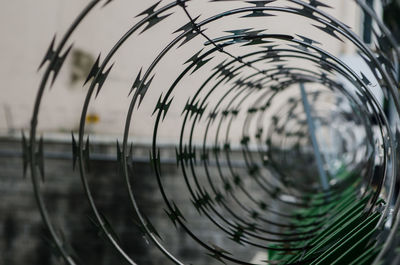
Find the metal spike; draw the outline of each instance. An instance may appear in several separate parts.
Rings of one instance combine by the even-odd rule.
[[[271,61],[270,61],[266,63],[279,62],[286,62],[287,60],[282,59],[281,56],[278,55],[278,56],[273,57]]]
[[[102,227],[103,226],[105,226],[104,227],[112,238],[120,244],[121,242],[118,236],[113,227],[106,217],[105,218],[104,214],[100,213],[101,223],[102,221],[103,225],[100,224],[99,221],[94,219],[89,216],[88,217],[91,222],[96,229],[98,234],[96,235],[106,237],[105,232]]]
[[[26,176],[27,168],[30,163],[31,163],[30,154],[30,145],[29,145],[24,133],[23,131],[22,133],[22,150],[23,168],[23,177],[25,178]]]
[[[48,49],[43,60],[38,68],[39,71],[44,65],[47,61],[51,61],[53,58],[55,54],[54,48],[55,44],[56,36],[55,34]]]
[[[131,143],[130,146],[128,155],[126,156],[127,166],[128,164],[128,169],[132,170],[133,168],[133,143]]]
[[[245,80],[240,78],[238,79],[234,82],[236,87],[240,88],[246,85],[247,84],[243,81]]]
[[[64,53],[64,54],[56,58],[54,57],[59,55],[56,54],[55,47],[56,35],[55,35],[46,53],[44,58],[41,63],[38,69],[39,70],[43,67],[46,62],[48,61],[50,62],[54,60],[50,70],[53,72],[53,75],[51,83],[51,87],[53,86],[58,75],[63,65],[73,46],[72,43],[69,47]]]
[[[184,45],[197,36],[205,31],[205,30],[198,31],[196,30],[191,30],[193,31],[189,32],[185,35],[185,39],[182,42],[178,47],[179,48]]]
[[[149,154],[151,165],[153,169],[159,171],[157,172],[161,172],[161,162],[160,153],[160,149],[158,149],[156,154],[154,155],[156,156],[153,156],[151,151],[150,150]]]
[[[149,21],[148,19],[148,23],[147,26],[139,33],[141,34],[148,30],[163,20],[173,14],[171,13],[169,14],[167,14],[163,16],[157,17],[159,16],[156,16],[152,18]]]
[[[247,136],[243,136],[240,142],[241,144],[242,145],[247,146],[250,140],[251,139]]]
[[[40,175],[41,173],[42,180],[44,183],[45,179],[44,162],[44,152],[43,141],[43,137],[41,137],[38,144],[38,150],[35,155],[36,155],[36,165],[39,169]]]
[[[245,43],[243,46],[257,45],[262,44],[271,43],[271,41],[266,41],[262,40],[262,36],[259,34],[265,31],[267,30],[265,29],[261,30],[239,30],[239,32],[243,33],[240,35],[236,35],[234,30],[233,32],[235,34],[231,37],[232,36],[227,36],[232,38],[234,38],[233,42],[238,43]]]
[[[123,162],[123,153],[120,146],[118,139],[116,143],[117,147],[117,169],[118,175],[123,177],[124,171]]]
[[[187,149],[187,145],[185,143],[184,148],[184,153],[182,154],[180,154],[180,159],[185,161],[185,162],[187,166],[187,162],[191,159],[191,155],[189,153]]]
[[[52,239],[51,239],[47,236],[43,234],[39,237],[46,243],[44,244],[48,246],[51,253],[52,254],[57,258],[61,258],[62,257],[62,253],[53,241]]]
[[[361,51],[357,51],[357,53],[365,62],[369,67],[375,76],[377,73],[376,65],[365,55],[366,54],[359,52]]]
[[[211,244],[211,245],[214,249],[216,251],[222,254],[226,254],[231,255],[233,254],[223,248],[218,246],[214,244]]]
[[[229,142],[225,142],[223,148],[226,152],[227,151],[231,150],[231,146]]]
[[[117,141],[117,160],[121,165],[122,163],[122,156],[123,156],[121,148],[118,139]]]
[[[103,73],[98,77],[97,82],[97,88],[96,97],[97,97],[108,76],[110,72],[114,65],[114,62],[108,69],[105,73]]]
[[[194,197],[194,199],[191,199],[191,201],[193,205],[201,216],[202,212],[200,211],[203,207],[203,201],[201,196],[198,191],[196,191]]]
[[[248,223],[250,224],[246,224],[249,226],[245,229],[253,232],[254,232],[258,230],[259,229],[257,224],[255,223]]]
[[[188,109],[190,112],[190,117],[191,117],[201,109],[198,106],[200,102],[199,101],[201,100],[199,100],[193,105],[188,106],[189,109]]]
[[[288,44],[288,46],[295,48],[302,51],[306,52],[308,51],[308,47],[304,46],[306,45],[298,44]]]
[[[321,45],[321,43],[319,42],[304,36],[297,34],[296,35],[302,39],[302,41],[308,44],[312,45],[319,44]]]
[[[206,60],[204,60],[198,61],[196,64],[196,68],[190,73],[192,74],[198,70],[211,60],[215,57],[213,57]]]
[[[163,120],[164,120],[172,102],[172,100],[175,98],[171,98],[171,100],[166,104],[164,101],[166,100],[161,100],[162,98],[162,94],[161,94],[158,101],[156,106],[152,114],[153,116],[157,110],[164,112],[162,121]]]
[[[132,220],[133,222],[137,227],[141,233],[142,237],[145,237],[146,236],[146,232],[147,232],[144,225],[138,220],[134,218]]]
[[[381,34],[381,35],[377,37],[378,44],[379,46],[381,51],[386,52],[390,51],[392,47],[389,39],[387,35],[385,34]]]
[[[225,197],[220,191],[216,191],[215,194],[216,194],[214,200],[215,198],[215,201],[219,204],[223,202],[224,200],[225,202]]]
[[[155,13],[155,10],[159,4],[160,4],[161,0],[159,1],[152,6],[142,12],[135,17],[139,17],[145,15],[149,16]]]
[[[209,115],[209,119],[213,121],[215,120],[218,114],[218,111],[214,110],[216,111],[211,112]]]
[[[389,70],[394,70],[395,68],[393,64],[390,59],[388,59],[386,55],[381,51],[378,48],[377,51],[378,55],[377,60],[382,64],[384,65],[389,69],[387,70],[391,69]]]
[[[257,5],[255,6],[257,7],[265,7],[266,5],[276,1],[277,0],[260,0],[256,1],[245,1],[248,3]]]
[[[84,162],[87,172],[91,171],[90,170],[90,149],[89,136],[87,136],[86,144],[85,145],[85,149],[83,151],[83,158]]]
[[[181,155],[178,150],[176,146],[175,148],[176,157],[176,161],[177,167],[179,167],[179,163],[181,160]]]
[[[248,169],[248,174],[253,177],[257,175],[259,173],[259,169],[258,165],[255,164],[251,165]]]
[[[196,150],[194,147],[192,151],[189,151],[189,150],[186,144],[185,143],[184,148],[183,153],[182,153],[176,149],[176,153],[177,165],[179,165],[179,162],[185,162],[186,166],[187,166],[189,161],[193,160],[195,163],[196,159]]]
[[[242,245],[243,245],[242,239],[244,238],[244,228],[242,226],[238,225],[234,231],[232,236],[230,238],[234,241]]]
[[[191,119],[194,114],[198,114],[200,118],[203,114],[206,108],[206,107],[199,106],[200,102],[200,100],[193,104],[188,102],[191,100],[189,98],[188,100],[182,113],[182,114],[186,112],[190,113],[190,117]]]
[[[121,240],[120,240],[118,235],[109,221],[102,213],[100,213],[102,221],[104,222],[104,225],[107,230],[113,238],[115,240],[119,243],[121,243]]]
[[[337,35],[336,36],[335,30],[336,29],[329,25],[322,26],[318,26],[314,24],[311,24],[315,27],[332,36],[342,42],[344,41]]]
[[[362,78],[361,78],[364,84],[365,83],[367,85],[372,85],[371,81],[365,76],[363,72],[360,72]]]
[[[183,64],[192,63],[194,63],[199,60],[200,60],[200,57],[202,56],[199,56],[204,49],[201,49],[200,51],[195,54]]]
[[[304,5],[304,2],[303,4],[303,8],[300,9],[296,8],[291,8],[289,7],[287,8],[301,15],[311,19],[316,19],[318,18],[313,15],[314,10],[308,6]]]
[[[139,88],[139,86],[142,82],[141,78],[142,68],[141,68],[132,86],[128,95],[130,95],[133,91],[135,88]]]
[[[129,94],[131,94],[134,89],[137,88],[137,89],[134,95],[135,98],[139,96],[140,96],[139,100],[138,107],[140,106],[155,76],[154,74],[147,83],[144,83],[143,80],[140,80],[141,70],[140,71],[131,89]],[[140,85],[141,84],[143,85]]]
[[[188,31],[192,29],[193,31],[197,31],[198,28],[196,26],[198,25],[193,25],[193,23],[195,23],[198,19],[200,16],[200,15],[198,16],[192,20],[175,31],[172,33],[177,33],[181,31],[184,32]]]
[[[208,106],[208,103],[203,102],[203,104],[199,107],[197,113],[199,122],[202,118],[204,113]]]
[[[195,207],[201,216],[202,212],[200,210],[204,208],[205,209],[207,209],[208,205],[212,204],[213,203],[210,196],[204,188],[202,190],[200,187],[200,190],[195,192],[194,199],[195,200],[191,200],[192,203]]]
[[[157,15],[149,20],[147,26],[142,30],[140,34],[141,34],[146,31],[166,18],[172,14],[168,14],[161,17],[158,17]],[[156,11],[155,10],[159,4],[160,4],[161,0],[149,8],[142,12],[135,17],[146,15],[146,19],[151,16],[155,14]]]
[[[75,170],[76,162],[79,156],[78,146],[75,139],[73,132],[71,132],[72,140],[72,154],[73,166],[73,170]]]
[[[245,44],[241,45],[244,46],[260,45],[262,44],[272,43],[271,41],[267,41],[263,40],[260,36],[260,38],[253,38],[249,40],[246,41]]]
[[[186,8],[186,4],[185,3],[190,1],[192,0],[176,0],[176,3],[180,6],[184,8]]]
[[[250,217],[254,220],[257,220],[258,219],[260,215],[256,210],[252,210]]]
[[[214,201],[212,200],[210,195],[204,187],[201,190],[202,195],[203,193],[203,204],[206,208],[209,205],[214,205]]]
[[[58,75],[65,61],[71,50],[73,46],[73,44],[71,44],[67,50],[62,56],[58,57],[56,61],[54,63],[52,69],[53,73],[53,77],[51,82],[51,86],[53,86]]]
[[[188,60],[183,64],[191,63],[196,66],[195,69],[190,73],[192,74],[202,67],[203,66],[212,59],[213,59],[213,57],[209,59],[204,60],[203,56],[200,56],[200,55],[203,50],[203,49],[201,50],[195,54]]]
[[[228,180],[224,180],[223,183],[224,181],[224,190],[227,192],[231,192],[232,190],[232,186]]]
[[[266,13],[265,14],[263,10],[255,10],[251,12],[253,13],[240,17],[242,18],[251,17],[255,17],[272,16],[276,16],[271,14]],[[263,1],[245,1],[248,3],[256,5],[256,7],[265,7],[266,5],[276,1],[277,0],[265,0]]]
[[[234,184],[237,186],[241,186],[243,182],[242,181],[241,177],[239,175],[235,174],[234,177]]]
[[[175,203],[173,203],[173,208],[170,212],[164,209],[165,212],[174,225],[176,228],[177,226],[177,220],[181,218],[183,220],[185,220],[181,212]]]
[[[252,11],[252,13],[241,17],[241,18],[256,17],[262,17],[271,16],[275,16],[275,15],[267,13],[263,12],[265,11],[259,10],[254,10],[256,11]]]
[[[330,72],[330,74],[333,70],[332,66],[326,61],[322,60],[316,65],[326,71]]]
[[[200,158],[202,162],[203,161],[208,161],[209,159],[209,150],[207,149],[203,152],[205,153],[202,153]]]
[[[144,218],[146,222],[146,226],[150,232],[156,236],[160,239],[163,240],[159,233],[158,232],[155,228],[154,226],[146,215],[144,215]]]
[[[267,49],[266,53],[261,55],[260,58],[261,59],[268,59],[274,57],[279,56],[280,52],[278,51],[273,50],[269,50],[269,52]]]
[[[98,57],[97,58],[97,59],[91,69],[85,82],[84,81],[84,86],[93,78],[96,76],[100,69],[100,60],[101,54],[100,53]]]
[[[259,201],[259,203],[258,204],[260,209],[265,210],[267,209],[267,206],[265,202],[263,201]]]
[[[224,32],[231,33],[235,36],[241,35],[245,34],[245,33],[253,30],[253,28],[247,28],[245,29],[230,30]]]
[[[207,253],[207,255],[224,264],[226,264],[224,260],[223,260],[221,256],[223,254],[220,252],[216,251],[213,253]]]
[[[225,83],[228,82],[240,74],[238,73],[234,73],[234,67],[232,67],[228,69],[227,68],[223,69],[220,74],[219,77],[222,76],[227,79],[226,80]]]
[[[100,59],[101,55],[100,53],[96,61],[92,67],[88,76],[84,84],[85,85],[93,78],[98,77],[93,81],[95,81],[97,85],[97,89],[96,96],[97,97],[106,80],[107,79],[110,72],[114,65],[114,62],[104,73],[100,73]]]
[[[218,70],[215,72],[223,71],[225,68],[226,67],[225,62],[226,64],[227,59],[225,59],[215,67],[211,70]]]
[[[320,7],[332,8],[331,6],[327,5],[326,4],[321,2],[317,0],[310,0],[310,3],[308,3],[312,6],[317,7],[322,6]]]

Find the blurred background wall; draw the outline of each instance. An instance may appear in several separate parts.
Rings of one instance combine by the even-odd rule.
[[[49,240],[36,206],[29,177],[23,178],[20,140],[22,131],[29,129],[34,100],[41,75],[38,68],[55,34],[57,41],[87,1],[78,0],[23,0],[17,1],[5,0],[0,3],[0,81],[0,187],[2,195],[0,205],[0,264],[12,265],[29,264],[45,265],[60,262]],[[84,96],[88,88],[81,85],[100,52],[105,53],[131,25],[139,19],[134,16],[151,5],[146,1],[118,0],[107,8],[98,11],[98,16],[89,18],[73,39],[79,39],[79,46],[74,46],[63,70],[58,77],[58,81],[48,94],[42,109],[39,129],[47,141],[46,158],[52,161],[47,168],[46,198],[50,201],[50,211],[56,223],[67,231],[65,237],[69,238],[77,252],[87,258],[83,264],[121,264],[119,258],[108,245],[98,242],[101,235],[90,222],[90,210],[87,204],[77,173],[71,169],[71,131],[77,131]],[[127,95],[128,90],[127,84],[132,83],[141,66],[151,61],[154,57],[148,54],[132,56],[129,48],[118,56],[120,66],[108,81],[107,86],[114,88],[104,96],[109,101],[93,105],[87,118],[94,148],[92,179],[92,185],[96,187],[96,198],[106,214],[115,217],[111,221],[126,238],[121,238],[121,242],[130,242],[131,238],[141,237],[140,230],[132,226],[127,214],[131,209],[119,203],[128,199],[122,180],[118,178],[115,160],[115,140],[121,133],[128,100],[122,101]],[[215,261],[197,251],[183,232],[169,231],[171,224],[166,222],[160,196],[154,183],[147,180],[152,172],[149,164],[138,160],[134,163],[141,175],[141,180],[138,201],[148,209],[148,215],[163,229],[172,249],[184,256],[189,256],[198,264],[211,264]],[[363,31],[364,20],[357,11],[352,1],[344,0],[325,1],[336,8],[330,12],[357,32]],[[126,247],[140,264],[167,264],[156,248],[147,245],[143,240]],[[150,136],[146,127],[136,129],[137,152],[147,159]],[[163,160],[167,177],[176,190],[180,190],[182,183],[175,179],[177,170],[175,161]],[[352,48],[343,43],[332,43],[331,50],[352,61]],[[301,32],[301,25],[295,25],[281,16],[271,27],[292,28],[297,26]],[[200,217],[198,229],[218,242],[221,238],[218,232],[202,226]],[[169,136],[168,127],[163,133],[166,154],[175,155]],[[135,51],[147,48],[151,50],[159,45],[156,40],[151,47],[130,47]],[[194,219],[198,217],[192,205],[187,205],[187,211],[191,213]],[[199,1],[197,13],[205,9],[206,1]],[[186,95],[177,95],[175,100],[187,102]],[[316,33],[314,39],[323,41],[326,36]],[[175,21],[179,25],[187,21],[182,12],[182,21]],[[145,123],[145,117],[139,118],[137,124]],[[153,36],[160,34],[159,29],[154,29]],[[168,79],[168,73],[159,73]],[[380,1],[376,1],[378,10]],[[143,40],[143,45],[150,42]]]
[[[38,68],[54,36],[57,42],[75,17],[85,5],[87,1],[56,1],[50,0],[24,1],[5,1],[1,3],[0,31],[3,37],[0,46],[1,63],[0,70],[2,96],[0,100],[0,135],[19,136],[22,129],[28,129],[34,101],[41,75]],[[68,140],[71,130],[77,129],[84,97],[88,87],[82,88],[82,83],[100,53],[105,54],[127,29],[140,19],[134,17],[151,5],[146,1],[119,0],[106,8],[99,10],[96,16],[89,16],[81,28],[71,39],[78,40],[66,62],[65,69],[57,76],[58,80],[50,93],[46,93],[46,99],[42,107],[42,115],[40,121],[40,131],[60,137],[66,133]],[[118,65],[122,65],[110,79],[107,86],[112,87],[112,91],[104,90],[108,99],[107,104],[97,104],[90,109],[91,132],[105,136],[117,135],[123,127],[121,120],[126,112],[127,100],[123,101],[141,66],[154,59],[154,54],[134,53],[143,50],[158,50],[160,39],[154,36],[162,36],[164,30],[171,37],[174,29],[156,27],[151,30],[150,42],[145,35],[142,40],[119,54]],[[352,1],[339,0],[325,1],[336,8],[326,10],[358,32],[362,30],[363,20]],[[347,43],[326,42],[330,37],[316,30],[314,35],[307,32],[308,36],[313,36],[322,43],[327,43],[332,47],[324,47],[334,54],[352,55],[352,47]],[[286,30],[297,30],[301,35],[302,27],[284,16],[280,16],[264,26],[267,30],[278,29],[282,32]],[[198,1],[193,8],[193,13],[207,15],[217,11],[207,9],[208,5],[207,1]],[[137,131],[139,141],[147,141],[146,132]],[[182,21],[174,21],[172,26],[185,24],[187,19],[182,11]],[[168,79],[169,72],[158,73],[159,79]],[[218,3],[217,7],[222,10],[233,3]],[[186,95],[175,95],[176,99],[186,102]],[[236,25],[228,25],[234,28],[245,27],[238,21]],[[178,57],[176,61],[186,61]]]

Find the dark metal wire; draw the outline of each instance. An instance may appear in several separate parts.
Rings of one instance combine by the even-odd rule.
[[[345,62],[322,48],[322,44],[305,36],[282,34],[264,34],[264,30],[242,29],[231,30],[231,35],[210,37],[205,27],[217,21],[230,18],[262,18],[284,14],[305,18],[323,26],[310,24],[335,39],[351,43],[368,66],[378,82],[386,98],[391,98],[397,113],[400,113],[397,87],[399,74],[394,62],[400,58],[398,44],[373,10],[362,1],[354,1],[377,24],[372,33],[378,43],[374,51],[344,24],[324,11],[327,5],[315,0],[307,2],[298,0],[278,1],[246,1],[244,7],[228,10],[198,22],[187,6],[194,1],[178,0],[162,6],[158,2],[140,14],[143,18],[126,32],[101,61],[100,55],[86,81],[90,84],[82,109],[78,138],[72,137],[73,147],[72,160],[78,163],[82,183],[97,226],[128,264],[135,264],[135,257],[130,257],[117,240],[114,230],[96,205],[88,179],[89,160],[96,158],[90,151],[90,142],[86,130],[86,118],[90,104],[100,93],[114,65],[112,61],[119,50],[141,29],[144,35],[151,27],[162,27],[164,19],[181,10],[188,22],[174,33],[181,33],[164,47],[147,69],[139,72],[129,94],[133,93],[126,117],[122,144],[117,143],[118,167],[127,187],[131,205],[141,229],[170,261],[180,265],[184,262],[164,245],[156,229],[138,206],[135,198],[132,165],[138,158],[133,157],[130,142],[131,127],[137,126],[135,109],[141,109],[143,101],[157,72],[157,66],[173,49],[186,45],[194,38],[204,38],[203,49],[194,53],[183,70],[168,89],[163,90],[154,109],[154,125],[150,158],[158,186],[166,207],[165,212],[170,220],[203,248],[208,255],[220,261],[241,264],[253,264],[237,257],[224,248],[205,241],[191,229],[180,208],[170,196],[164,182],[162,169],[165,159],[161,158],[158,133],[174,101],[173,93],[183,79],[197,71],[218,56],[224,57],[187,102],[182,112],[179,142],[176,147],[177,162],[194,207],[225,235],[238,244],[281,253],[301,252],[314,247],[311,239],[325,228],[325,224],[335,216],[329,200],[340,201],[352,186],[357,187],[354,197],[367,200],[365,211],[369,216],[379,210],[383,213],[376,228],[389,230],[390,234],[374,263],[389,262],[384,255],[394,249],[399,218],[397,214],[400,203],[395,194],[397,142],[397,128],[393,122],[398,120],[398,115],[389,122],[381,105],[370,90],[371,83],[364,74],[350,68]],[[362,143],[366,147],[363,160],[353,168],[353,175],[325,192],[313,188],[297,190],[288,182],[275,156],[282,155],[272,144],[275,136],[287,145],[285,132],[296,136],[295,146],[308,137],[301,133],[304,129],[299,113],[294,112],[299,101],[288,102],[275,116],[271,126],[265,129],[264,122],[271,113],[270,107],[283,91],[299,83],[318,84],[343,95],[352,107],[351,114],[366,128],[372,127],[370,120],[374,120],[378,133],[368,129]],[[87,16],[101,3],[104,9],[113,1],[92,0],[71,25],[56,48],[54,38],[41,66],[48,62],[35,102],[31,123],[29,139],[23,138],[24,170],[29,166],[36,198],[42,218],[59,252],[67,264],[80,264],[80,259],[66,249],[71,249],[51,222],[41,188],[40,176],[45,181],[43,139],[37,140],[37,132],[39,112],[46,87],[53,85],[72,47],[65,48],[71,36]],[[231,137],[236,134],[241,136],[239,153],[244,163],[235,163]],[[265,193],[268,203],[258,199],[245,184],[244,180],[250,180]],[[227,50],[238,45],[254,47],[254,51],[238,56]],[[278,207],[294,209],[325,209],[309,215],[288,213]],[[319,66],[319,72],[285,64],[292,60]],[[336,80],[338,76],[347,80],[357,92],[350,92]],[[209,103],[221,86],[227,89],[213,106]],[[383,154],[381,162],[374,162],[379,153],[372,145],[380,142]],[[278,123],[289,119],[296,120],[296,127]],[[315,104],[321,103],[320,94],[310,93]],[[195,146],[195,135],[202,135],[202,145]],[[241,132],[235,132],[233,125],[241,121]],[[386,205],[380,209],[379,197],[386,200]],[[251,124],[256,124],[256,134],[252,136]],[[356,162],[356,151],[348,165]],[[277,264],[280,260],[268,260],[268,264]],[[209,170],[214,164],[218,174]],[[255,144],[254,150],[250,148],[250,142]],[[266,68],[258,67],[263,62]],[[279,5],[280,1],[290,5]],[[363,117],[358,111],[367,114]],[[237,165],[244,165],[245,170]]]

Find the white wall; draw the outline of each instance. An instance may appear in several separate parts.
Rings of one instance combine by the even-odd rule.
[[[30,119],[34,100],[43,70],[37,72],[37,68],[43,57],[55,33],[57,33],[57,42],[75,17],[88,1],[76,0],[4,0],[0,5],[0,32],[2,36],[0,43],[0,77],[1,81],[0,116],[0,134],[5,134],[12,129],[18,131],[29,128]],[[128,92],[141,66],[146,69],[157,53],[175,36],[170,33],[188,21],[181,9],[175,9],[175,14],[147,32],[127,42],[115,58],[116,64],[100,95],[89,108],[89,113],[98,115],[99,122],[88,127],[90,132],[101,135],[121,135],[129,103]],[[104,56],[129,27],[140,19],[134,16],[156,1],[130,0],[116,0],[108,7],[103,9],[97,8],[84,22],[72,39],[76,47],[96,57],[101,52]],[[54,87],[46,92],[43,100],[39,122],[39,131],[49,133],[63,134],[77,129],[83,102],[87,89],[80,85],[71,85],[70,78],[72,68],[70,59],[68,59]],[[177,76],[184,69],[182,64],[192,54],[200,49],[205,40],[198,37],[189,44],[169,54],[156,70],[157,76],[152,85],[152,91],[148,93],[137,116],[135,116],[133,132],[138,139],[146,142],[151,135],[154,119],[149,117],[160,94]],[[296,33],[311,36],[325,44],[324,48],[335,54],[352,53],[351,46],[333,41],[328,35],[316,30],[311,32],[310,28],[288,16],[280,16],[257,20],[257,26],[268,29],[267,33]],[[168,114],[169,120],[164,123],[161,132],[162,136],[167,142],[177,136],[176,127],[182,109],[188,98],[207,75],[205,70],[196,75],[187,77],[174,95],[174,105]],[[342,20],[357,32],[360,20],[354,4],[347,0],[324,1],[336,8],[332,10],[326,10]],[[240,2],[211,3],[205,0],[189,2],[189,11],[195,16],[202,13],[201,20],[224,9],[228,6],[237,7],[244,5]],[[254,25],[254,21],[238,19],[228,25],[217,22],[208,27],[207,34],[221,34],[220,30],[243,28]],[[219,54],[217,60],[224,58]],[[216,60],[209,67],[215,66]],[[286,1],[276,1],[284,4]],[[162,4],[172,1],[163,1]]]

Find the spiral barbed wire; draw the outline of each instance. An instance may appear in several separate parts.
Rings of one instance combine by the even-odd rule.
[[[136,16],[140,20],[128,29],[104,56],[99,55],[86,80],[87,93],[83,102],[78,133],[72,135],[72,166],[79,171],[88,202],[94,215],[93,222],[128,264],[137,264],[120,243],[115,229],[99,209],[90,182],[90,132],[86,123],[90,106],[101,101],[102,95],[113,89],[106,84],[117,69],[120,50],[129,49],[138,67],[126,92],[128,100],[121,140],[116,142],[116,157],[120,177],[124,180],[134,214],[134,222],[148,239],[175,264],[192,263],[170,250],[161,235],[162,231],[146,216],[135,198],[136,179],[141,177],[133,165],[136,144],[135,131],[143,128],[151,138],[149,158],[171,227],[179,227],[209,256],[224,263],[255,264],[235,253],[227,246],[211,242],[192,228],[197,221],[185,217],[185,212],[174,199],[175,193],[184,193],[198,213],[236,245],[249,253],[266,252],[268,259],[256,264],[394,264],[400,257],[397,252],[399,233],[397,172],[399,103],[398,82],[399,45],[371,7],[361,0],[353,1],[359,9],[373,20],[372,35],[376,44],[365,43],[353,30],[330,14],[330,6],[317,0],[213,1],[168,0],[145,4],[150,6]],[[38,137],[40,108],[73,48],[74,34],[87,18],[118,3],[112,0],[93,0],[88,3],[59,41],[54,37],[40,67],[46,66],[38,91],[32,116],[29,137],[23,137],[24,171],[29,168],[37,202],[44,222],[60,255],[67,264],[82,264],[51,219],[42,193],[45,179],[44,139]],[[180,181],[186,185],[186,191],[175,191],[164,177],[162,161],[172,154],[164,152],[160,146],[166,131],[174,136],[176,163],[180,170]],[[322,134],[331,133],[336,142],[324,143],[325,149],[335,151],[324,155],[334,162],[317,171],[316,143],[308,132],[316,121]],[[347,43],[368,67],[369,74],[350,66],[329,48],[329,42]],[[282,32],[279,23],[283,18],[299,24],[305,33],[313,31],[330,39],[324,44],[294,29]],[[205,4],[209,13],[199,13],[198,2]],[[378,99],[373,90],[382,92],[383,100]],[[255,196],[254,189],[259,190],[264,196]]]

